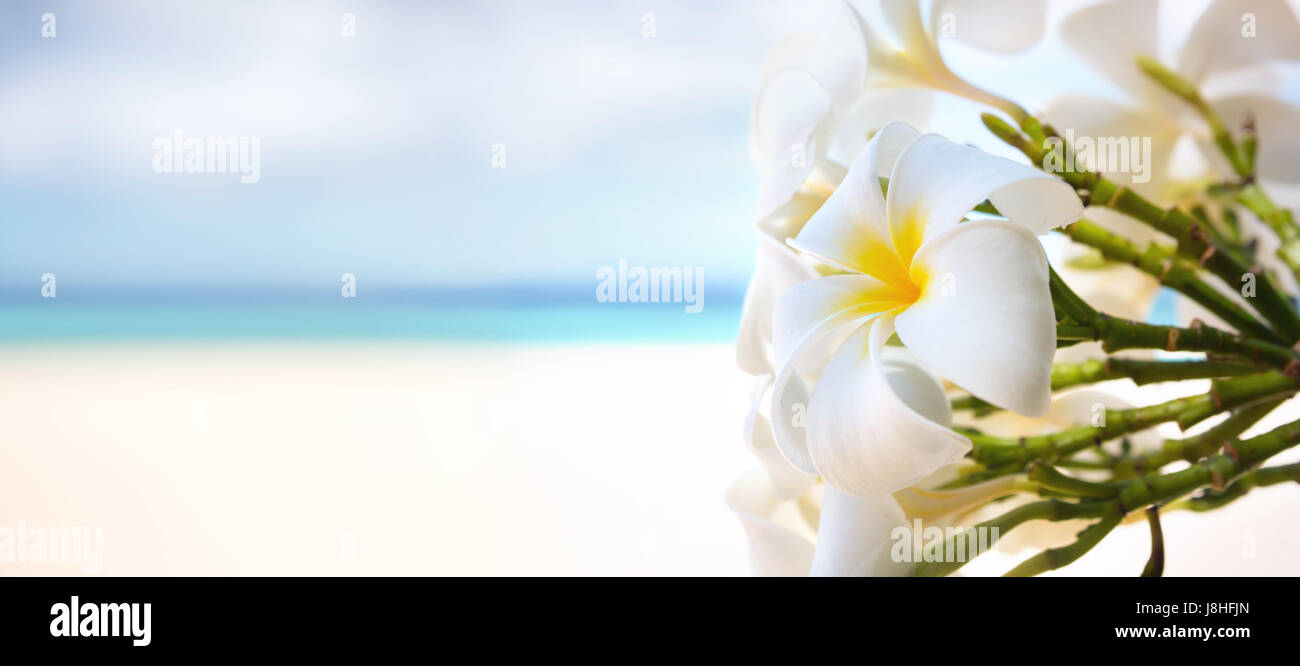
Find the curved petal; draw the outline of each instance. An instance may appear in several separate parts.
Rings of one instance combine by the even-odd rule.
[[[775,495],[782,500],[795,498],[805,492],[815,480],[814,476],[803,473],[791,466],[777,448],[772,432],[770,421],[760,412],[760,408],[766,403],[767,393],[771,386],[773,377],[768,375],[761,378],[755,392],[753,403],[744,423],[744,436],[747,444],[763,464],[769,475]]]
[[[866,48],[859,28],[846,7],[839,6],[820,29],[788,36],[770,49],[761,72],[757,95],[751,113],[750,153],[760,172],[758,217],[766,217],[786,203],[821,162],[826,135],[836,115],[845,113],[856,101],[865,83],[867,61]]]
[[[868,63],[866,88],[932,87],[932,82],[924,79],[925,70],[933,69],[936,61],[941,65],[937,48],[931,42],[922,25],[917,2],[905,2],[872,0],[854,1],[845,2],[852,10],[853,20],[861,34],[867,51]]]
[[[905,562],[894,562],[891,551],[896,535],[893,530],[907,527],[906,519],[897,502],[889,494],[866,497],[852,497],[828,486],[825,490],[815,552],[809,576],[904,576],[910,573],[912,564]]]
[[[823,277],[796,285],[784,293],[778,301],[773,315],[773,343],[777,359],[789,359],[795,346],[822,322],[828,318],[846,311],[857,312],[859,316],[873,314],[891,309],[911,300],[910,295],[867,275],[853,274],[840,274]]]
[[[808,440],[806,431],[810,392],[805,376],[818,371],[827,351],[833,348],[833,343],[843,331],[855,329],[866,322],[870,315],[864,315],[858,310],[850,309],[838,313],[820,322],[786,352],[773,384],[769,412],[772,423],[772,430],[778,449],[795,468],[807,474],[818,474],[808,454]]]
[[[919,2],[914,0],[885,0],[880,6],[883,17],[891,32],[897,39],[902,50],[915,57],[919,57],[934,48],[921,17]]]
[[[773,312],[778,298],[795,285],[818,277],[818,273],[787,246],[767,237],[762,237],[756,260],[756,269],[745,294],[736,348],[738,365],[745,372],[753,375],[770,374],[775,364],[770,351],[772,342]]]
[[[1214,75],[1273,60],[1300,60],[1300,24],[1291,8],[1282,0],[1217,0],[1201,14],[1180,51],[1178,62],[1178,71],[1194,82],[1200,82]],[[1248,37],[1243,33],[1247,14],[1253,17],[1254,33]]]
[[[923,296],[897,318],[899,338],[920,358],[945,377],[983,399],[997,405],[1032,417],[1045,414],[1050,402],[1050,375],[1055,343],[1055,322],[1048,284],[1048,266],[1041,244],[1022,227],[994,219],[969,222],[923,246],[916,259],[930,276]]]
[[[828,94],[833,111],[842,112],[852,105],[863,88],[868,64],[866,46],[862,31],[850,8],[840,4],[824,15],[813,29],[785,36],[767,52],[759,77],[760,93],[776,77],[789,72],[802,72],[813,80]]]
[[[869,140],[879,134],[881,130],[892,123],[901,122],[916,128],[923,128],[929,125],[934,108],[935,92],[929,89],[917,88],[883,88],[867,87],[853,107],[839,119],[833,135],[828,137],[826,152],[831,161],[844,165],[851,165]],[[889,156],[877,157],[878,176],[887,177],[894,161],[903,146],[898,146],[889,150]]]
[[[966,44],[989,51],[1004,53],[1014,53],[1030,48],[1043,37],[1047,2],[1032,2],[1018,3],[1009,9],[1005,0],[937,0],[932,6],[930,15],[931,33],[937,36],[943,34],[943,20],[955,21],[953,37]]]
[[[791,199],[814,169],[818,147],[814,139],[821,124],[831,110],[831,100],[825,89],[806,73],[795,71],[778,75],[759,92],[752,115],[751,154],[759,170],[760,177],[757,215],[761,218],[768,216]]]
[[[830,164],[820,164],[813,172],[789,201],[764,217],[757,218],[755,225],[760,233],[776,240],[788,250],[786,241],[796,236],[809,219],[823,204],[838,183],[824,182],[819,176],[829,170]],[[842,179],[842,172],[837,176]]]
[[[792,243],[799,248],[849,270],[872,275],[890,284],[904,284],[906,280],[906,265],[898,261],[890,245],[887,233],[884,198],[879,178],[888,174],[899,154],[921,134],[905,123],[891,123],[881,129],[855,158],[844,179],[819,210],[815,213]]]
[[[900,155],[892,173],[887,198],[887,211],[894,246],[903,262],[908,264],[921,244],[952,229],[978,204],[988,198],[1005,217],[1037,234],[1074,222],[1082,213],[1082,206],[1072,188],[1064,182],[1026,165],[950,141],[935,133],[914,140]]]
[[[970,449],[970,441],[948,428],[952,418],[949,403],[936,379],[917,364],[884,354],[883,343],[893,332],[892,315],[886,314],[856,331],[841,345],[824,369],[807,408],[808,454],[816,469],[828,483],[844,493],[861,497],[895,492],[918,482],[942,467],[958,460]]]
[[[757,470],[732,484],[726,495],[727,504],[740,518],[749,540],[751,557],[755,570],[759,575],[789,577],[804,576],[808,574],[813,558],[814,549],[811,541],[777,519],[776,512],[783,501],[775,493],[766,473],[761,470]]]
[[[1161,89],[1144,75],[1135,64],[1135,57],[1140,54],[1157,56],[1157,27],[1158,5],[1156,0],[1107,0],[1073,12],[1063,19],[1060,30],[1063,41],[1078,57],[1081,61],[1139,100],[1153,99],[1161,94]]]

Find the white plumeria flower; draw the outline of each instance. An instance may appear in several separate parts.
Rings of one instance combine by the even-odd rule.
[[[792,243],[802,251],[850,272],[800,283],[780,297],[774,317],[774,349],[781,362],[772,389],[771,417],[777,446],[794,467],[808,474],[819,474],[840,491],[857,497],[891,493],[912,485],[965,454],[971,443],[948,427],[952,410],[936,379],[886,355],[884,344],[896,327],[901,341],[919,358],[947,378],[990,403],[1029,415],[1042,415],[1050,403],[1050,370],[1055,344],[1055,321],[1049,292],[1047,262],[1036,235],[1078,219],[1082,208],[1071,187],[1035,169],[895,123],[884,127],[858,155],[842,183]],[[987,197],[1007,219],[961,222],[966,214]],[[883,195],[879,178],[889,176],[888,197]]]
[[[1151,137],[1150,182],[1134,182],[1126,173],[1110,175],[1163,205],[1176,203],[1178,182],[1232,174],[1201,117],[1186,103],[1150,79],[1136,64],[1137,55],[1158,56],[1158,0],[1108,0],[1071,13],[1061,24],[1063,39],[1082,61],[1120,88],[1131,99],[1125,103],[1081,95],[1065,95],[1050,102],[1044,115],[1058,131],[1073,130],[1081,137]],[[1261,137],[1256,169],[1261,178],[1289,182],[1300,182],[1300,163],[1293,157],[1300,148],[1300,136],[1292,129],[1300,124],[1300,108],[1281,100],[1270,66],[1280,61],[1300,60],[1300,24],[1285,0],[1216,0],[1198,19],[1176,56],[1172,69],[1202,89],[1203,95],[1231,127],[1249,110]],[[1257,33],[1248,37],[1242,33],[1244,15],[1254,16]],[[1217,83],[1246,84],[1250,90],[1215,89]],[[1172,159],[1181,144],[1193,150],[1182,159]],[[1170,173],[1173,166],[1181,167],[1181,171]],[[1130,224],[1122,232],[1135,231]],[[1187,170],[1189,163],[1200,168]]]
[[[843,176],[847,163],[861,150],[871,132],[891,121],[905,120],[917,126],[928,123],[934,91],[950,93],[1018,115],[1022,113],[1016,105],[975,87],[953,73],[944,62],[937,43],[947,21],[962,26],[952,32],[955,39],[986,50],[1010,52],[1026,49],[1041,38],[1044,19],[1043,3],[1027,3],[1008,13],[1004,7],[990,7],[990,0],[938,0],[929,4],[929,25],[923,21],[920,0],[860,0],[853,3],[836,0],[824,29],[787,36],[770,51],[763,68],[751,117],[750,153],[760,172],[758,219],[775,214],[797,197],[805,199],[796,206],[818,205]]]
[[[755,568],[760,575],[785,576],[897,576],[910,574],[911,563],[893,561],[891,550],[895,528],[908,525],[907,520],[915,517],[937,522],[1004,493],[1009,478],[955,491],[928,491],[917,488],[904,489],[894,496],[883,494],[866,497],[852,497],[799,473],[783,460],[772,460],[771,453],[779,456],[774,445],[770,445],[758,449],[767,469],[745,476],[730,488],[726,498],[746,529]],[[903,350],[892,350],[882,371],[908,407],[931,419],[951,418],[949,407],[933,376]],[[758,428],[756,437],[770,440],[771,432]],[[808,526],[816,525],[815,535]]]

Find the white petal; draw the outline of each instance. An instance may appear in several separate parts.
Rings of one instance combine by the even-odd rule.
[[[933,35],[942,35],[944,15],[951,15],[955,25],[954,37],[962,42],[978,48],[1001,53],[1012,53],[1025,50],[1037,43],[1043,36],[1047,3],[1038,1],[1015,3],[1012,7],[1004,0],[938,0],[932,6],[930,18]]]
[[[894,246],[907,264],[922,243],[939,236],[956,226],[965,215],[986,198],[1007,218],[1037,234],[1074,222],[1082,213],[1082,205],[1070,185],[1034,168],[957,143],[932,133],[915,140],[901,154],[891,176],[887,199],[888,214]]]
[[[1300,60],[1300,23],[1287,3],[1281,0],[1216,0],[1199,18],[1181,49],[1178,67],[1179,72],[1194,82],[1200,82],[1216,74],[1273,60]],[[1255,33],[1249,37],[1243,34],[1246,14],[1252,15]]]
[[[758,218],[766,217],[791,199],[814,169],[818,150],[815,138],[822,122],[831,111],[831,101],[827,93],[814,79],[802,72],[794,71],[777,76],[760,91],[753,110],[751,137],[751,153],[759,169],[760,178],[757,211]]]
[[[921,57],[934,47],[922,21],[919,2],[912,0],[886,0],[879,5],[891,32],[898,40],[898,46],[913,57]]]
[[[1135,100],[1147,100],[1168,94],[1147,78],[1136,65],[1135,59],[1138,54],[1157,56],[1157,24],[1158,6],[1156,0],[1107,0],[1071,13],[1062,21],[1060,32],[1064,43],[1077,55],[1080,62],[1092,68],[1132,95]]]
[[[807,474],[818,474],[808,454],[807,422],[810,394],[806,377],[820,372],[828,350],[833,349],[844,332],[860,327],[870,315],[864,316],[861,310],[851,308],[828,318],[818,324],[789,349],[784,356],[773,385],[769,412],[772,423],[772,430],[779,450],[795,468]]]
[[[860,96],[854,107],[838,119],[838,123],[826,146],[826,154],[833,161],[846,166],[850,166],[868,141],[891,123],[904,122],[912,127],[921,128],[928,126],[933,112],[935,95],[933,90],[918,88],[882,88],[868,87]],[[878,176],[887,177],[901,145],[885,158],[877,157]]]
[[[775,493],[765,471],[757,470],[734,483],[727,491],[727,503],[739,516],[749,538],[751,557],[758,575],[790,577],[807,575],[813,559],[813,544],[790,527],[777,521],[775,515],[782,501]]]
[[[897,502],[891,496],[851,497],[828,486],[825,490],[815,552],[809,576],[906,576],[911,570],[911,563],[893,561],[891,550],[895,540],[894,530],[907,527],[906,519]]]
[[[839,3],[810,30],[785,36],[767,52],[759,79],[759,91],[777,77],[788,72],[802,72],[815,81],[830,97],[833,111],[841,112],[850,107],[864,87],[867,65],[866,47],[861,30],[850,9]]]
[[[847,269],[869,274],[896,285],[906,278],[905,268],[891,248],[887,231],[884,200],[879,178],[888,175],[897,157],[920,133],[904,123],[893,123],[881,129],[856,157],[843,181],[806,225],[792,243],[797,247]]]
[[[769,375],[761,378],[756,389],[751,409],[747,415],[744,425],[744,436],[747,444],[763,464],[769,475],[775,495],[782,500],[793,499],[806,491],[815,480],[814,476],[803,473],[796,469],[786,460],[777,447],[768,418],[760,412],[760,408],[766,404],[773,377]]]
[[[964,223],[954,230],[928,243],[918,252],[917,261],[924,265],[929,278],[924,295],[897,318],[899,338],[920,358],[945,377],[990,403],[1033,417],[1045,414],[1050,402],[1050,375],[1055,343],[1055,321],[1048,284],[1048,269],[1044,251],[1034,236],[1019,226],[1000,221],[983,220]]]
[[[886,314],[856,331],[839,348],[824,369],[808,405],[808,451],[815,468],[827,482],[848,495],[867,496],[890,493],[915,484],[943,466],[958,461],[970,448],[969,440],[946,427],[952,422],[949,403],[936,379],[917,364],[884,355],[883,343],[892,333],[892,317]]]
[[[765,217],[787,202],[819,165],[826,146],[820,144],[832,129],[835,117],[853,106],[865,84],[866,68],[866,49],[860,30],[846,7],[838,6],[821,29],[786,37],[771,49],[764,64],[751,116],[750,152],[760,172],[758,217]]]
[[[1257,157],[1257,172],[1261,178],[1291,183],[1300,182],[1300,108],[1271,95],[1254,95],[1244,94],[1225,97],[1213,100],[1212,104],[1234,131],[1239,127],[1247,112],[1254,118],[1259,138],[1259,145]]]
[[[898,290],[867,275],[851,274],[836,274],[797,284],[784,293],[778,301],[774,312],[773,339],[776,358],[784,360],[791,356],[796,345],[824,320],[843,312],[854,311],[859,316],[874,314],[898,306],[906,296]]]
[[[861,2],[847,2],[853,13],[853,20],[862,35],[868,56],[866,87],[875,89],[909,87],[933,87],[933,82],[924,78],[926,70],[942,68],[942,63],[937,50],[921,27],[919,12],[915,2],[885,2],[865,0]]]
[[[773,371],[775,359],[771,355],[773,310],[779,297],[795,285],[818,277],[818,273],[790,248],[769,238],[762,237],[757,256],[755,273],[746,292],[742,311],[737,344],[737,362],[742,370],[753,375],[769,374]]]

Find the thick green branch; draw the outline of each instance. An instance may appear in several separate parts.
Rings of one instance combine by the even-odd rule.
[[[1219,508],[1244,496],[1252,489],[1290,482],[1300,483],[1300,462],[1291,464],[1262,468],[1244,474],[1235,482],[1222,491],[1208,490],[1200,496],[1185,500],[1171,507],[1201,512]]]
[[[1300,421],[1290,423],[1258,436],[1236,442],[1228,454],[1208,458],[1177,472],[1147,476],[1126,482],[1116,498],[1109,500],[1085,500],[1077,502],[1046,500],[1020,506],[974,527],[998,528],[999,536],[1030,520],[1058,521],[1079,518],[1101,518],[1083,531],[1075,542],[1062,548],[1050,549],[1032,557],[1011,571],[1007,575],[1033,575],[1069,564],[1092,548],[1130,512],[1171,501],[1204,486],[1221,487],[1238,478],[1243,480],[1250,475],[1254,484],[1271,484],[1300,479],[1300,464],[1250,471],[1253,467],[1300,442]],[[961,567],[965,562],[927,561],[917,566],[916,575],[945,576]],[[947,542],[962,537],[955,534],[941,545],[927,548],[927,559],[938,559],[939,552],[949,552]]]
[[[1235,411],[1227,419],[1198,435],[1176,440],[1165,440],[1160,450],[1120,460],[1114,465],[1115,478],[1129,478],[1158,470],[1166,464],[1179,460],[1194,462],[1217,452],[1224,444],[1233,440],[1281,404],[1285,400],[1270,400]]]
[[[1224,380],[1217,383],[1208,394],[1180,398],[1149,406],[1122,410],[1107,410],[1098,415],[1105,419],[1096,425],[1080,425],[1056,433],[1015,439],[991,436],[969,428],[957,428],[974,444],[970,456],[990,468],[1006,469],[1032,461],[1051,462],[1067,457],[1085,448],[1166,422],[1177,421],[1184,429],[1218,412],[1294,394],[1300,386],[1295,379],[1276,371]]]
[[[1233,355],[1250,362],[1264,364],[1291,373],[1300,373],[1300,359],[1295,350],[1288,347],[1235,334],[1205,325],[1186,328],[1142,323],[1101,314],[1089,325],[1060,325],[1057,330],[1058,340],[1088,340],[1101,342],[1104,350],[1109,353],[1126,349],[1162,349],[1166,351],[1186,351]]]
[[[1131,265],[1155,278],[1163,285],[1172,288],[1189,297],[1246,335],[1280,343],[1281,339],[1273,330],[1259,322],[1254,315],[1199,278],[1196,266],[1188,260],[1177,255],[1175,249],[1152,243],[1142,252],[1132,242],[1087,220],[1082,219],[1062,229],[1075,242],[1098,249],[1106,259]]]
[[[1053,366],[1051,377],[1051,390],[1056,391],[1071,387],[1127,378],[1139,385],[1162,382],[1229,377],[1257,373],[1262,367],[1241,362],[1189,360],[1185,361],[1164,361],[1108,357],[1074,363],[1059,363]],[[969,409],[979,416],[999,409],[975,396],[960,396],[952,399],[952,408],[956,410]]]
[[[1031,466],[1027,478],[1045,488],[1074,497],[1093,499],[1101,499],[1112,498],[1118,495],[1124,484],[1091,482],[1066,475],[1046,464],[1036,463]]]

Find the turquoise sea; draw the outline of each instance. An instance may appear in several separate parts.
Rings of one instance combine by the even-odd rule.
[[[462,295],[451,298],[332,299],[304,302],[270,299],[243,302],[229,298],[204,299],[184,296],[65,298],[0,302],[0,341],[242,340],[329,339],[436,340],[498,343],[565,342],[733,342],[741,313],[739,296],[709,299],[700,313],[686,314],[681,304],[660,303],[530,302],[525,298],[507,299],[493,298],[481,303]]]

